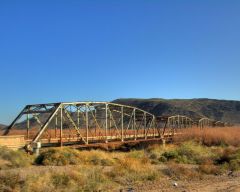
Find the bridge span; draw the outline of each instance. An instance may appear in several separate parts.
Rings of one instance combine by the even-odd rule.
[[[55,103],[41,104],[27,105],[7,128],[2,135],[7,136],[14,136],[18,135],[23,137],[25,145],[29,145],[34,146],[35,144],[40,142],[43,147],[48,146],[79,145],[102,144],[100,143],[117,142],[146,141],[153,140],[160,140],[173,137],[179,129],[191,127],[194,123],[192,119],[186,116],[179,115],[158,117],[148,112],[136,107],[107,102],[63,102],[61,103]],[[207,124],[201,123],[201,128]]]

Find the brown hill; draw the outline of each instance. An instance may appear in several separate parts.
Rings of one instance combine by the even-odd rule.
[[[240,101],[227,100],[205,99],[161,99],[157,98],[151,99],[138,99],[130,98],[128,99],[118,99],[113,101],[113,102],[121,104],[129,105],[138,107],[159,116],[164,115],[174,115],[179,114],[186,115],[194,119],[203,117],[207,117],[216,120],[238,124],[240,123]]]
[[[7,125],[0,124],[0,130],[5,128],[6,126]]]

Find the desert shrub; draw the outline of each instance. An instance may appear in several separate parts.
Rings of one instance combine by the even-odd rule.
[[[137,159],[139,161],[141,162],[139,163],[149,163],[150,161],[149,157],[145,151],[143,150],[135,150],[131,151],[126,154],[126,158],[130,158]]]
[[[37,164],[46,165],[54,165],[58,166],[67,165],[75,165],[80,163],[80,159],[81,159],[78,151],[74,149],[66,148],[53,148],[42,152],[36,159],[35,161]]]
[[[111,190],[111,186],[115,185],[111,182],[113,181],[109,181],[106,175],[104,174],[102,169],[100,168],[96,168],[94,169],[89,169],[87,175],[87,182],[83,187],[84,191],[96,191],[105,190],[105,191],[110,188]]]
[[[24,184],[24,180],[22,179],[18,173],[16,173],[6,172],[5,174],[1,174],[0,177],[0,191],[6,192],[11,191],[18,191]]]
[[[83,166],[78,166],[73,169],[72,170],[72,166],[66,167],[62,171],[61,169],[53,171],[46,170],[38,174],[31,172],[26,175],[22,176],[18,175],[4,174],[4,176],[0,175],[0,191],[14,191],[37,192],[54,192],[62,191],[60,192],[83,191],[110,191],[117,186],[115,183],[109,180],[107,175],[106,175],[101,167],[95,166]]]
[[[175,152],[176,146],[170,144],[164,147],[160,144],[153,144],[155,145],[150,145],[146,150],[148,157],[152,164],[157,164],[166,162],[172,159],[175,159],[172,157],[176,155],[176,150]]]
[[[214,155],[210,152],[212,151],[206,147],[200,145],[194,142],[190,141],[189,142],[185,142],[176,148],[172,150],[164,152],[159,159],[159,160],[163,162],[168,161],[174,161],[180,163],[196,164],[200,164],[203,161],[208,158],[210,158]]]
[[[0,150],[0,169],[11,168],[25,167],[31,165],[33,161],[33,157],[29,155],[22,151],[16,151],[3,147],[1,147]]]
[[[154,160],[158,158],[158,155],[154,153],[151,153],[149,156],[149,158]]]
[[[132,184],[140,181],[155,180],[159,177],[160,173],[160,171],[159,171],[152,166],[149,162],[150,161],[145,162],[142,160],[137,159],[137,158],[126,157],[119,160],[119,161],[107,174],[109,177],[118,183],[124,185],[128,184]]]
[[[231,154],[232,156],[235,152],[235,149],[231,147],[229,147],[221,151],[219,151],[219,155],[215,160],[216,164],[220,164],[229,163],[231,159]]]
[[[229,147],[229,148],[224,149],[222,153],[215,159],[215,163],[216,165],[220,165],[225,168],[229,169],[233,171],[240,170],[240,149],[237,149]]]
[[[201,176],[195,169],[186,167],[184,165],[173,163],[169,163],[171,164],[168,164],[167,168],[163,170],[163,173],[168,176],[172,178],[173,179],[177,180],[182,179],[190,179],[188,178],[194,179],[201,178]]]
[[[21,189],[20,191],[29,192],[52,192],[57,191],[57,188],[52,184],[51,177],[53,173],[49,172],[48,173],[44,172],[40,173],[42,174],[31,174],[27,175],[24,179],[24,184]]]
[[[57,188],[68,187],[66,186],[70,185],[71,178],[68,174],[64,173],[56,173],[58,174],[53,174],[51,180],[52,178],[52,181],[53,185]]]
[[[199,165],[198,169],[201,173],[208,174],[218,175],[223,173],[223,170],[219,167],[215,165],[211,164],[201,164],[203,165]]]
[[[81,161],[85,163],[86,164],[95,165],[110,166],[114,164],[115,162],[112,153],[104,151],[98,150],[91,150],[89,151],[81,151],[80,153]]]
[[[179,154],[177,150],[172,150],[174,151],[167,151],[162,154],[162,158],[163,157],[167,160],[177,159],[179,156]]]
[[[144,157],[145,157],[145,155],[144,150],[133,150],[129,152],[126,154],[127,157],[132,158],[140,159]]]
[[[149,159],[152,164],[159,164],[159,162],[166,162],[162,159],[163,160],[159,160],[159,158],[157,154],[153,153],[149,155]]]
[[[232,161],[237,161],[235,162],[239,163],[240,166],[240,149],[238,149],[233,153],[235,154],[230,155],[230,164],[231,162]]]

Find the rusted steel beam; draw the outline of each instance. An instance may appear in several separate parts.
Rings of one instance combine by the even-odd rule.
[[[87,145],[95,142],[97,143],[118,141],[122,142],[130,140],[139,140],[143,139],[146,140],[154,138],[162,138],[168,135],[172,136],[176,135],[176,130],[191,127],[193,123],[192,119],[184,115],[164,116],[157,117],[148,112],[135,107],[106,102],[66,102],[62,103],[55,103],[47,104],[27,105],[10,126],[12,127],[15,123],[20,121],[23,116],[27,115],[28,119],[24,123],[29,122],[25,128],[25,135],[27,130],[32,130],[27,135],[29,136],[27,140],[33,143],[39,141],[46,141],[50,143],[53,141],[62,145],[68,144],[72,142],[76,142]],[[31,118],[35,118],[42,128],[34,132],[36,128]],[[40,119],[46,119],[46,122],[41,123]],[[49,113],[48,117],[42,113]],[[222,122],[215,122],[215,124],[222,124]],[[58,129],[61,134],[56,134]],[[22,128],[17,131],[21,132]],[[44,134],[49,131],[48,135]],[[71,131],[75,129],[77,131]]]
[[[38,140],[41,136],[47,127],[50,122],[58,111],[61,106],[61,104],[58,104],[53,112],[42,127],[41,128],[41,129],[34,138],[32,142],[34,143],[38,141]]]

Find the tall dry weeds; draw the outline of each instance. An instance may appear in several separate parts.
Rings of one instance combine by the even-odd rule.
[[[205,128],[201,130],[199,129],[201,128],[192,128],[184,130],[183,130],[181,135],[175,138],[175,141],[179,141],[180,142],[190,140],[195,140],[202,143],[203,144],[209,146],[232,145],[231,146],[239,147],[240,145],[240,127],[213,127],[215,128],[208,127],[210,128]]]

